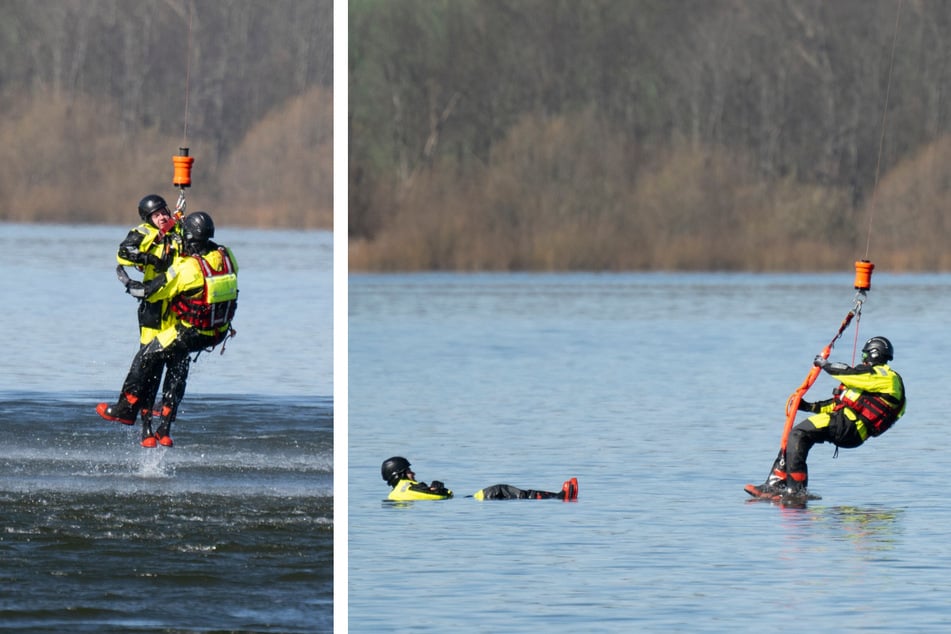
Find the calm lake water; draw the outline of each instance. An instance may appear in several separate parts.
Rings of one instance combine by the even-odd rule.
[[[858,327],[858,346],[873,334],[890,337],[909,393],[908,413],[890,432],[834,459],[832,445],[817,445],[810,454],[810,488],[824,498],[798,510],[748,500],[742,485],[764,480],[781,440],[786,399],[806,377],[814,356],[830,341],[852,304],[852,265],[838,275],[454,275],[349,276],[349,627],[351,632],[756,632],[792,628],[801,632],[946,631],[951,625],[951,507],[942,491],[951,474],[945,454],[951,370],[944,356],[951,302],[951,275],[876,275]],[[457,492],[454,500],[396,505],[383,501],[389,488],[380,478],[379,464],[392,454],[408,457],[421,481],[441,480]],[[462,497],[494,482],[555,490],[571,475],[580,479],[579,502],[539,501],[480,502]],[[832,359],[851,362],[857,329],[853,324],[833,350]],[[812,400],[828,396],[835,384],[824,374],[806,396]]]
[[[240,302],[234,325],[238,333],[224,352],[202,353],[191,369],[187,390],[173,433],[175,448],[146,450],[138,446],[138,430],[101,420],[94,411],[95,403],[115,398],[137,346],[136,305],[115,278],[115,250],[129,227],[107,226],[72,227],[0,224],[0,291],[5,348],[0,368],[0,629],[36,632],[101,632],[236,631],[327,632],[333,629],[333,416],[332,237],[331,233],[235,230],[220,222],[215,239],[233,248],[240,266]]]

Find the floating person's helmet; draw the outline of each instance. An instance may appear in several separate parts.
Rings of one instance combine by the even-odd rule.
[[[410,462],[404,458],[399,456],[386,459],[381,466],[381,471],[382,479],[387,482],[390,486],[395,486],[399,481],[406,470],[410,468]]]

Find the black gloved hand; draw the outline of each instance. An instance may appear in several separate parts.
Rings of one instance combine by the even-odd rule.
[[[828,360],[821,355],[817,355],[814,360],[814,365],[820,369],[825,367],[829,362]]]
[[[433,481],[429,488],[430,492],[443,496],[451,494],[450,490],[446,488],[444,484],[440,481]]]
[[[126,292],[132,296],[140,299],[145,297],[145,290],[144,286],[141,282],[134,280],[129,280],[128,284],[126,284]]]
[[[815,412],[814,404],[809,402],[805,400],[800,400],[797,410],[805,412]]]

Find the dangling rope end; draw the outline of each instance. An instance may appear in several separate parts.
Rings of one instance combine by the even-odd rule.
[[[221,342],[222,346],[219,354],[223,355],[225,351],[225,347],[226,343],[229,338],[234,338],[238,332],[232,327],[230,325],[228,331],[224,337]]]

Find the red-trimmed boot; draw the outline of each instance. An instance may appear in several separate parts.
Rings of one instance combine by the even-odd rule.
[[[808,480],[808,476],[807,472],[789,472],[787,479],[787,487],[782,497],[782,501],[785,503],[797,504],[809,500],[817,500],[822,498],[820,496],[809,493],[807,488]]]
[[[760,485],[747,484],[744,489],[749,495],[759,498],[764,498],[777,499],[785,493],[787,486],[787,473],[778,468],[774,468],[764,483]]]
[[[134,407],[137,397],[129,393],[121,394],[119,401],[113,405],[105,403],[99,403],[96,407],[96,412],[104,419],[109,421],[116,422],[126,425],[134,425],[137,414]]]
[[[571,478],[563,483],[563,487],[562,489],[564,497],[563,498],[564,501],[576,501],[578,496],[578,483],[577,478]]]
[[[157,445],[157,439],[153,433],[151,424],[152,416],[152,411],[149,409],[143,409],[141,413],[142,423],[142,427],[141,446],[145,448],[155,448]]]
[[[158,443],[165,447],[173,447],[173,441],[169,434],[172,420],[171,419],[171,408],[167,406],[163,406],[160,419],[154,435]]]

